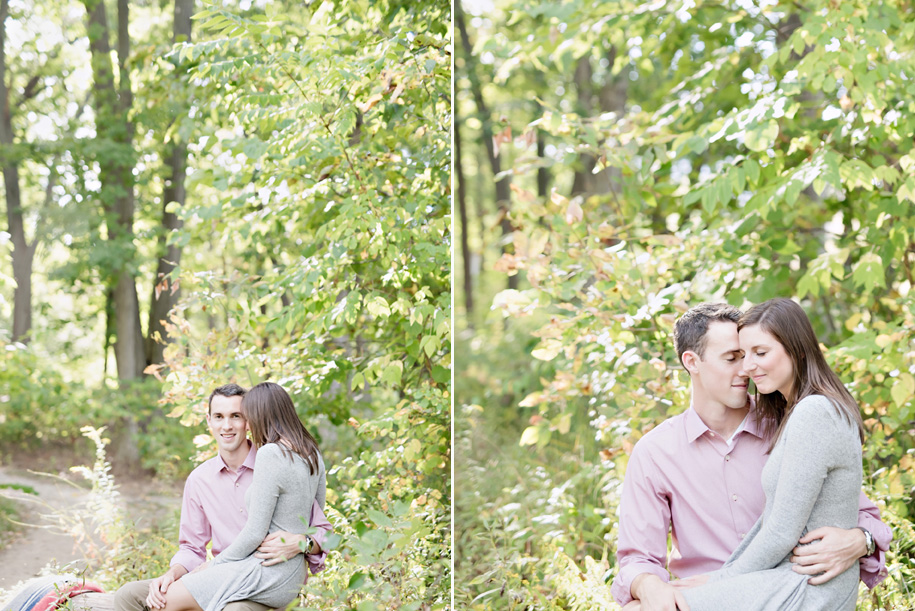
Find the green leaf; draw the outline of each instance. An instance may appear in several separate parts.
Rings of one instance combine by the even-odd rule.
[[[864,288],[869,293],[874,291],[875,289],[885,287],[885,275],[883,263],[881,257],[875,253],[871,252],[863,255],[853,268],[852,273],[852,279],[855,286]]]
[[[268,150],[269,146],[268,144],[257,139],[253,138],[247,140],[242,150],[246,157],[252,160],[259,159]]]
[[[356,123],[356,112],[354,108],[350,107],[343,109],[333,129],[334,135],[341,137],[348,137],[354,128]]]
[[[382,381],[395,386],[400,385],[404,366],[402,362],[398,361],[393,361],[384,368],[382,375]]]
[[[538,442],[540,435],[540,427],[536,426],[528,426],[523,432],[521,436],[520,443],[521,446],[533,445]]]
[[[910,177],[905,180],[905,182],[899,186],[896,193],[896,197],[900,200],[907,200],[910,202],[915,203],[915,178]]]
[[[368,508],[370,509],[366,509],[366,514],[377,526],[385,528],[393,527],[393,522],[387,515],[374,509]]]
[[[748,149],[755,152],[763,152],[770,148],[774,143],[779,133],[779,126],[777,121],[770,119],[768,121],[755,125],[745,133],[745,137],[744,142]]]
[[[902,407],[906,402],[910,401],[915,393],[915,377],[906,372],[902,372],[897,378],[891,390],[891,395],[895,403],[898,407]]]
[[[546,339],[541,343],[539,347],[533,350],[531,354],[534,358],[544,361],[550,361],[556,357],[563,348],[562,344],[559,340],[553,339]]]
[[[745,170],[747,178],[750,182],[755,184],[758,182],[760,175],[760,165],[755,159],[749,158],[744,161],[743,166]]]
[[[347,585],[347,589],[352,590],[358,590],[365,584],[366,580],[366,574],[361,571],[356,571],[350,578]]]
[[[863,188],[871,192],[874,188],[874,172],[872,168],[862,161],[858,159],[849,159],[842,164],[840,168],[840,176],[848,188]]]
[[[366,303],[366,308],[373,317],[380,318],[386,318],[390,316],[391,312],[390,307],[385,298],[379,295],[371,296]]]

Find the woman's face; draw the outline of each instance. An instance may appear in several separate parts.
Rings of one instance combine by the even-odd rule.
[[[743,365],[742,369],[754,382],[759,392],[763,394],[769,394],[777,391],[787,398],[791,395],[794,376],[794,366],[791,359],[780,342],[758,325],[751,325],[741,329],[739,333],[739,344],[743,354]]]

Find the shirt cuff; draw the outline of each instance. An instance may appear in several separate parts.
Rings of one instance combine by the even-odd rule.
[[[878,548],[874,554],[861,558],[859,562],[860,570],[860,580],[870,589],[872,589],[881,583],[889,575],[885,565],[885,554],[883,550]]]
[[[178,564],[184,567],[190,573],[204,562],[204,558],[202,558],[190,550],[180,549],[173,557],[170,562],[170,566]]]
[[[611,594],[620,606],[624,606],[633,600],[631,593],[631,586],[636,577],[642,574],[650,574],[655,575],[666,583],[670,581],[670,576],[667,570],[655,564],[648,562],[637,562],[623,566],[620,570],[611,587]]]
[[[322,550],[322,552],[318,554],[310,554],[305,556],[306,560],[308,564],[308,568],[311,574],[316,574],[326,569],[325,564],[327,556],[327,552]]]

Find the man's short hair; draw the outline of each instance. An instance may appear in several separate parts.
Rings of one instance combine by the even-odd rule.
[[[674,343],[675,349],[682,365],[683,354],[687,351],[691,351],[703,358],[707,342],[706,336],[711,322],[731,322],[736,324],[740,318],[742,312],[737,308],[728,304],[718,303],[702,303],[690,309],[677,320],[674,326]]]
[[[244,397],[247,391],[246,389],[234,383],[230,383],[216,388],[212,392],[208,400],[208,414],[211,413],[212,401],[213,397],[219,395],[219,396],[228,397],[239,396]]]

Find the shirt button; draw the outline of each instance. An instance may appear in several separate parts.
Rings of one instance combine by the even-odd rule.
[[[239,512],[241,513],[244,511],[241,509],[239,509]],[[736,497],[735,495],[735,499],[736,501]]]
[[[237,482],[235,485],[236,489],[237,487],[238,489],[239,485]]]
[[[741,540],[746,536],[745,533],[741,533],[740,532],[739,537]]]
[[[730,459],[730,455],[726,455],[725,458],[726,461],[729,461]]]
[[[738,496],[736,494],[732,495],[732,501],[736,501],[738,500]]]

